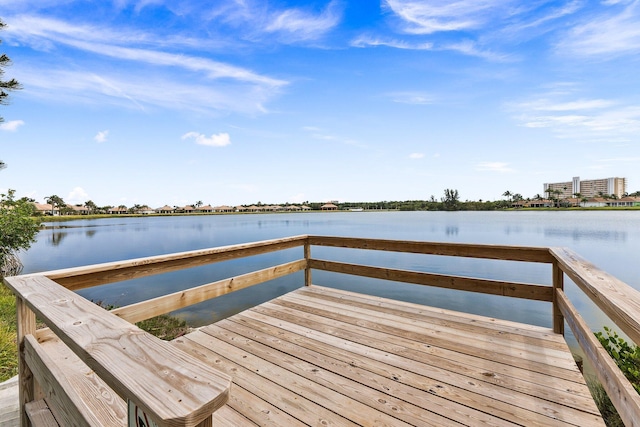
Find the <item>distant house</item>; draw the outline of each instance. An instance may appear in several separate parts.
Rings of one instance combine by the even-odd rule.
[[[627,207],[640,206],[640,197],[624,197],[620,199],[614,199],[608,200],[608,206],[615,207]]]
[[[321,210],[338,210],[338,206],[332,203],[328,203],[321,206]]]
[[[87,215],[89,214],[89,210],[88,208],[84,206],[68,205],[66,206],[74,211],[73,213],[77,215]]]
[[[234,210],[234,208],[230,206],[224,205],[220,206],[218,206],[214,208],[213,209],[214,212],[224,213],[233,212]]]
[[[155,214],[156,212],[155,210],[146,205],[143,205],[137,212],[138,214],[147,215]]]
[[[543,199],[541,200],[534,200],[530,201],[525,204],[526,207],[537,208],[548,208],[553,206],[553,202],[551,200]]]
[[[168,205],[163,206],[163,207],[155,209],[155,212],[161,214],[171,214],[175,212],[175,209],[172,207]]]
[[[190,205],[187,205],[182,208],[180,208],[180,211],[184,213],[193,213],[195,212],[195,208],[194,207]]]
[[[306,211],[312,210],[312,208],[308,206],[304,205],[302,205],[301,208],[301,210]]]
[[[126,207],[122,206],[118,207],[114,207],[108,210],[108,214],[117,215],[126,214],[128,213],[128,209]]]
[[[44,204],[36,203],[34,202],[33,204],[38,212],[44,215],[51,215],[56,216],[60,215],[60,211],[58,207],[54,207],[50,204]]]
[[[237,206],[235,206],[234,210],[237,212],[244,212],[248,209],[247,208],[241,205]]]
[[[196,212],[199,213],[209,213],[214,212],[214,208],[210,205],[206,205],[204,206],[200,206],[196,208]]]
[[[581,204],[584,207],[605,207],[607,206],[609,201],[607,199],[601,198],[591,198]]]
[[[301,207],[296,205],[290,205],[285,208],[289,211],[300,211],[301,209]]]

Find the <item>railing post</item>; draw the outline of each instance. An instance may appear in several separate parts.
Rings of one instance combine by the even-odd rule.
[[[31,371],[25,360],[24,353],[24,337],[30,334],[35,336],[36,326],[36,319],[35,314],[26,304],[22,298],[16,296],[17,332],[17,340],[19,364],[19,394],[20,426],[27,427],[30,425],[25,409],[25,404],[35,400],[36,389],[36,385]]]
[[[308,237],[305,241],[304,246],[304,257],[306,261],[305,272],[305,286],[310,286],[312,282],[310,263],[311,255],[311,247]]]
[[[564,317],[559,307],[557,290],[564,290],[564,273],[562,269],[561,269],[557,260],[554,260],[552,265],[553,297],[553,327],[554,333],[560,334],[564,335]]]

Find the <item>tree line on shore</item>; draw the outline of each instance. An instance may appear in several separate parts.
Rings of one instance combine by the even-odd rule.
[[[557,190],[547,190],[548,194],[547,199],[538,193],[532,198],[525,198],[520,194],[506,190],[502,195],[504,199],[494,200],[460,200],[460,195],[457,189],[447,189],[438,200],[433,194],[429,199],[421,200],[358,202],[330,202],[335,206],[335,210],[387,210],[410,211],[454,211],[458,210],[483,211],[506,209],[520,206],[537,201],[547,202],[548,207],[570,207],[576,204],[590,200],[579,193],[574,194],[573,200],[560,198],[561,192]],[[113,206],[109,205],[99,206],[90,199],[83,204],[78,204],[74,206],[85,208],[83,213],[92,215],[109,214],[116,207],[119,213],[133,214],[148,213],[151,209],[147,205],[135,204],[129,207],[125,205]],[[55,194],[44,199],[50,205],[52,210],[56,209],[60,215],[69,215],[78,214],[77,209],[67,203],[60,197]],[[295,205],[288,203],[273,205],[265,205],[261,201],[250,205],[259,210],[276,210],[271,208],[286,211],[290,207]],[[327,206],[326,202],[312,202],[306,201],[301,204],[310,210],[323,210]],[[184,213],[187,206],[197,211],[204,204],[200,200],[192,204],[185,206],[173,206],[175,213]],[[615,195],[598,194],[600,199],[618,199]],[[244,211],[249,205],[241,205],[230,209],[230,211]],[[640,197],[640,191],[623,196]],[[35,200],[23,196],[22,201],[33,203]],[[48,214],[37,211],[34,205],[32,215]]]

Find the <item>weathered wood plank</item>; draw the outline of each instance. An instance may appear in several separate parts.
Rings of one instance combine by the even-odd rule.
[[[626,426],[635,426],[640,420],[640,396],[635,390],[597,339],[562,290],[557,289],[557,298],[560,309],[586,356],[594,367],[595,374],[603,386]]]
[[[551,263],[553,259],[549,253],[548,248],[513,246],[499,245],[465,244],[391,240],[343,237],[321,236],[308,236],[309,243],[312,245],[362,249],[425,254],[454,256],[532,262]]]
[[[294,236],[296,237],[283,238],[250,243],[226,246],[136,259],[98,264],[91,266],[70,268],[40,273],[69,289],[74,290],[152,275],[224,261],[267,253],[302,246],[306,240],[306,236]]]
[[[459,353],[454,350],[395,337],[387,337],[382,340],[370,336],[368,329],[352,325],[347,329],[340,329],[336,327],[336,323],[318,316],[305,316],[305,318],[260,306],[250,311],[243,312],[239,318],[246,317],[267,323],[319,340],[324,341],[331,337],[336,337],[351,343],[356,343],[377,349],[387,354],[398,354],[416,361],[426,361],[435,366],[452,361],[473,366],[481,367],[491,373],[498,373],[504,375],[513,375],[513,372],[520,373],[522,377],[530,377],[532,381],[538,381],[542,378],[551,376],[572,382],[574,386],[583,380],[579,373],[573,373],[564,369],[551,373],[544,367],[534,365],[538,370],[531,369],[532,363],[522,359],[520,365],[511,360],[506,364],[499,360],[479,358],[472,354]],[[342,346],[339,342],[333,345]],[[543,381],[543,385],[548,383]]]
[[[640,293],[625,283],[597,267],[574,252],[566,248],[551,248],[550,251],[557,260],[562,269],[577,286],[628,336],[637,344],[640,345]]]
[[[41,276],[11,277],[8,282],[16,295],[25,300],[29,306],[73,352],[91,368],[115,391],[124,399],[133,401],[156,421],[167,426],[194,426],[204,420],[227,401],[230,378],[178,350],[173,346],[156,338],[48,279]]]
[[[31,423],[31,427],[59,427],[58,423],[49,409],[46,402],[43,400],[38,400],[30,402],[25,405],[25,410],[28,417]]]
[[[279,408],[277,412],[262,411],[262,414],[256,414],[260,419],[251,419],[261,426],[263,420],[272,419],[277,422],[273,425],[283,426],[296,425],[295,419],[302,420],[312,417],[315,421],[312,425],[342,425],[350,427],[354,427],[358,425],[335,412],[333,403],[321,394],[321,390],[308,389],[310,394],[300,394],[290,390],[290,381],[274,382],[262,375],[263,367],[259,367],[257,372],[244,365],[243,355],[238,355],[236,350],[222,351],[217,347],[218,343],[214,338],[200,331],[196,331],[173,341],[174,345],[222,371],[232,375],[234,383],[234,393],[238,386],[268,403],[274,407]],[[228,404],[236,410],[241,411],[243,407],[235,406],[231,399]],[[241,412],[250,419],[252,414]],[[299,425],[309,424],[299,420]],[[240,359],[240,363],[236,363],[235,359]]]
[[[20,423],[23,427],[28,425],[28,420],[25,408],[26,403],[33,401],[36,397],[37,392],[39,388],[35,382],[30,368],[24,359],[24,345],[26,336],[34,334],[36,330],[36,317],[34,312],[30,309],[25,301],[22,297],[16,296],[16,307],[17,327],[16,336],[19,355],[19,409]],[[11,286],[13,278],[5,278],[4,282],[7,286]]]
[[[252,312],[263,314],[290,321],[311,327],[316,324],[335,329],[335,334],[345,338],[360,340],[364,337],[384,343],[402,346],[407,353],[418,352],[414,355],[419,361],[424,347],[431,348],[445,349],[458,354],[465,354],[472,357],[478,357],[506,365],[522,367],[528,370],[568,379],[578,379],[574,371],[575,365],[572,361],[551,355],[548,359],[539,353],[530,353],[524,348],[501,348],[495,344],[461,340],[440,333],[436,330],[424,330],[404,331],[394,326],[383,324],[377,324],[363,316],[356,319],[350,319],[348,315],[344,315],[333,310],[325,310],[319,314],[316,309],[304,308],[303,304],[292,308],[286,307],[280,299],[254,308]],[[547,360],[552,360],[555,364],[548,364]],[[344,323],[350,323],[348,327],[343,327]],[[384,334],[384,338],[379,337]]]
[[[548,302],[552,301],[552,288],[548,286],[520,283],[498,281],[494,280],[428,273],[394,269],[352,264],[323,260],[311,259],[309,263],[312,268],[333,272],[386,280],[430,286],[457,290],[519,298]]]
[[[392,380],[417,388],[424,388],[426,384],[435,381],[449,384],[458,382],[463,389],[479,393],[491,399],[494,395],[489,391],[493,388],[511,390],[511,397],[526,394],[532,396],[534,402],[540,399],[557,404],[572,407],[588,413],[599,414],[586,387],[581,388],[565,381],[554,381],[550,376],[544,376],[545,385],[538,384],[531,372],[519,376],[517,372],[507,374],[493,371],[490,366],[482,366],[478,367],[443,358],[433,362],[428,355],[421,361],[411,359],[346,340],[340,346],[334,345],[329,334],[318,333],[308,337],[300,333],[305,330],[295,332],[245,317],[235,316],[216,325],[274,348],[286,349],[292,346],[303,348],[309,351],[309,360],[319,359],[321,355],[340,361],[352,367],[366,370]],[[430,388],[439,391],[439,387]]]
[[[249,273],[218,281],[144,301],[127,306],[111,310],[112,313],[130,322],[134,323],[164,314],[226,294],[303,270],[307,262],[303,259]]]
[[[412,332],[419,333],[429,330],[438,330],[443,329],[447,331],[446,337],[458,341],[462,340],[473,344],[477,343],[484,347],[494,345],[499,347],[508,346],[512,349],[516,349],[543,353],[546,359],[550,354],[569,362],[570,369],[574,369],[574,360],[567,355],[567,346],[564,341],[548,339],[547,335],[541,336],[531,336],[534,334],[520,334],[515,331],[496,330],[469,323],[451,319],[445,320],[441,318],[422,314],[418,315],[393,308],[385,308],[361,302],[345,301],[339,297],[313,292],[294,292],[272,302],[282,304],[286,301],[308,309],[313,309],[313,313],[321,315],[338,313],[348,319],[370,321],[374,328],[391,326],[393,328],[386,332],[395,331],[400,337]]]
[[[25,340],[25,359],[29,365],[35,377],[42,386],[50,410],[61,425],[86,426],[105,426],[121,424],[126,420],[126,413],[123,408],[113,410],[103,403],[113,401],[113,396],[109,396],[108,392],[104,394],[104,400],[91,401],[96,395],[102,396],[99,386],[93,389],[79,386],[78,380],[79,375],[82,382],[96,384],[89,378],[85,381],[82,377],[83,372],[76,372],[73,368],[69,369],[69,361],[65,360],[65,355],[53,351],[53,355],[46,352],[33,336],[29,335]],[[98,407],[97,414],[93,412],[94,407]],[[85,398],[89,400],[89,404],[85,404]],[[55,350],[55,346],[49,346],[50,348]]]
[[[373,309],[390,310],[408,318],[416,317],[423,319],[429,319],[435,321],[442,321],[500,332],[506,334],[516,334],[551,341],[564,347],[566,343],[564,337],[554,333],[550,328],[468,313],[462,313],[451,310],[423,305],[405,301],[396,300],[334,288],[313,285],[311,290],[300,289],[295,293],[307,295],[325,295],[337,301],[343,301],[347,304],[357,307],[367,307]]]
[[[472,421],[478,425],[509,425],[499,418],[500,414],[490,415],[469,407],[463,402],[432,394],[428,391],[422,391],[379,376],[336,361],[329,361],[325,364],[317,355],[307,353],[296,347],[290,354],[280,351],[282,347],[275,349],[237,335],[214,324],[201,330],[217,339],[240,349],[246,357],[254,357],[258,360],[270,363],[292,373],[296,377],[305,378],[320,387],[339,393],[343,399],[352,399],[372,409],[399,419],[412,425],[424,425],[439,426],[452,420],[468,425]],[[351,419],[356,419],[350,412],[340,412]],[[370,409],[366,419],[375,419]],[[433,383],[433,388],[440,385]],[[431,412],[426,417],[425,411]],[[313,364],[306,361],[313,360]]]
[[[365,357],[359,358],[357,363],[348,362],[287,342],[279,342],[273,351],[268,337],[263,333],[250,329],[232,321],[223,321],[211,327],[206,327],[203,331],[227,342],[240,342],[239,336],[247,338],[242,343],[242,348],[251,353],[288,369],[330,388],[338,390],[348,388],[349,384],[343,378],[347,378],[364,386],[345,394],[372,406],[381,399],[393,404],[393,413],[406,416],[406,421],[419,425],[425,422],[425,410],[436,413],[469,424],[469,416],[477,425],[483,421],[493,424],[502,422],[492,418],[498,417],[512,423],[555,425],[560,426],[570,420],[582,419],[588,423],[593,417],[573,408],[564,408],[556,402],[546,401],[536,396],[526,395],[482,381],[470,381],[470,377],[450,372],[447,381],[443,382],[415,373],[415,361],[405,360],[405,369],[394,368],[396,378],[386,375],[391,366]],[[398,398],[419,407],[418,411],[412,412],[407,404],[393,402]]]

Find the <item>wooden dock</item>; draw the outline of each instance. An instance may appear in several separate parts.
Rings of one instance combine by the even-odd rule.
[[[319,236],[293,237],[5,278],[5,282],[16,294],[20,351],[19,410],[20,426],[125,426],[141,413],[161,427],[261,426],[601,426],[605,425],[564,338],[564,324],[569,326],[627,427],[640,420],[640,396],[612,361],[563,290],[565,277],[572,281],[635,343],[640,342],[640,293],[567,249],[381,240]],[[360,294],[312,284],[312,269],[379,279],[546,302],[551,306],[553,329]],[[201,285],[107,312],[74,292],[78,289],[289,249],[304,248],[301,259]],[[451,256],[550,264],[551,285],[493,280],[352,264],[340,256],[332,260],[312,258],[310,249],[315,246],[443,256]],[[133,323],[298,272],[305,272],[301,288],[167,343],[139,330]],[[36,330],[36,316],[49,327]]]
[[[352,426],[604,426],[603,422],[563,337],[548,329],[310,285],[175,340],[176,346],[234,378],[225,421],[214,418],[214,425],[299,426],[343,425]]]

